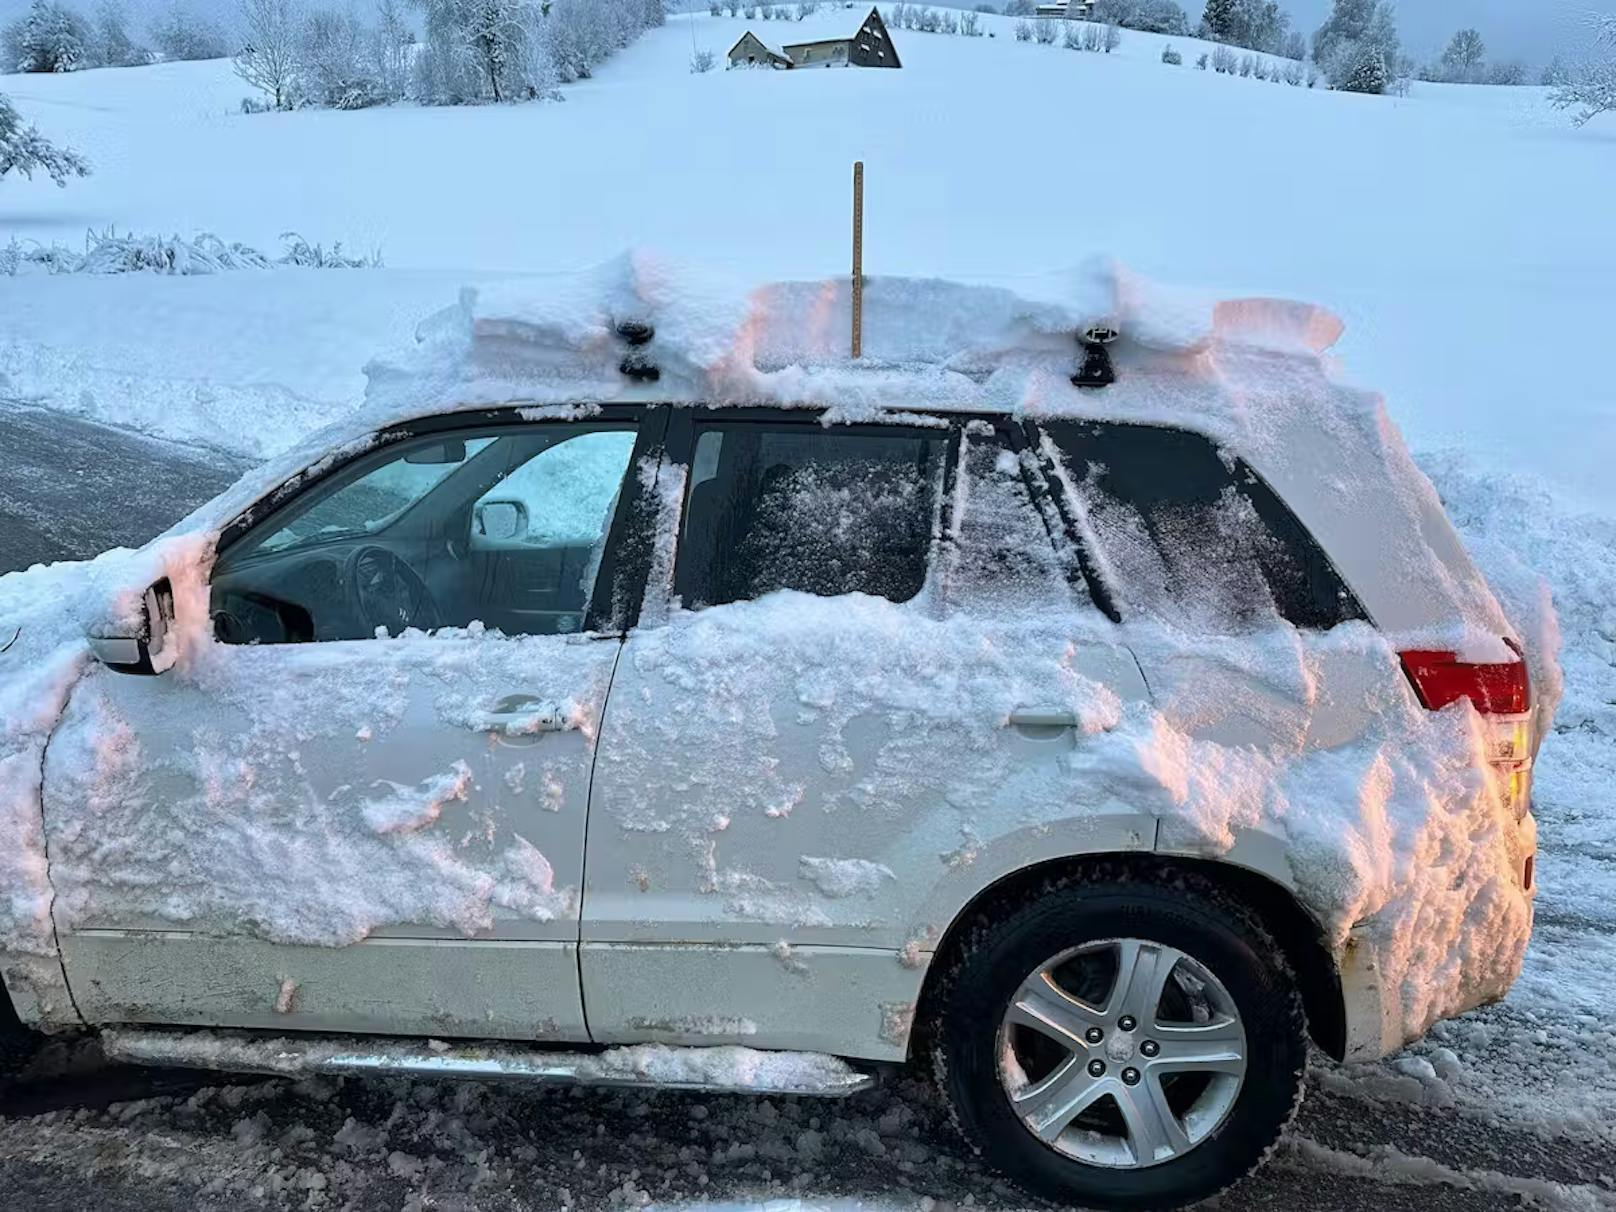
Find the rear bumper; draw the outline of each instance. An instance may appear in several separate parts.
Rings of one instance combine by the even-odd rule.
[[[1524,921],[1524,928],[1504,930],[1501,938],[1473,931],[1443,955],[1442,971],[1423,971],[1409,957],[1423,954],[1401,928],[1378,914],[1356,924],[1335,956],[1341,984],[1346,1031],[1344,1061],[1371,1061],[1389,1055],[1424,1035],[1434,1023],[1504,999],[1519,974],[1530,928],[1535,890],[1536,822],[1529,812],[1503,847],[1499,860],[1514,877],[1507,885],[1502,878],[1486,895],[1508,903],[1493,906],[1509,925]]]

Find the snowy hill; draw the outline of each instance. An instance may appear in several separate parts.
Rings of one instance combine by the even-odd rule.
[[[1184,67],[1160,63],[1163,38],[1129,31],[1114,56],[1014,42],[1011,20],[987,18],[981,39],[897,31],[903,71],[689,72],[693,46],[723,53],[749,24],[770,41],[852,32],[863,9],[824,8],[802,23],[689,16],[646,35],[553,105],[241,115],[246,87],[223,61],[3,80],[24,115],[89,155],[97,174],[67,190],[9,179],[0,191],[0,238],[79,240],[87,227],[216,234],[272,249],[283,230],[383,251],[391,271],[360,284],[290,280],[153,285],[0,281],[13,391],[78,400],[95,368],[168,363],[175,377],[206,377],[214,387],[271,383],[323,410],[358,394],[360,363],[454,293],[449,277],[573,269],[642,245],[765,279],[835,275],[847,266],[849,162],[862,157],[868,170],[868,271],[1010,280],[1103,254],[1159,279],[1226,292],[1292,295],[1325,305],[1348,321],[1342,355],[1356,376],[1387,391],[1416,446],[1458,445],[1551,475],[1594,500],[1616,503],[1604,472],[1616,440],[1584,441],[1610,390],[1586,370],[1609,325],[1616,252],[1607,224],[1616,178],[1609,122],[1573,132],[1537,90],[1419,86],[1406,100],[1328,93],[1195,70],[1202,44],[1179,39]],[[230,321],[240,291],[247,306],[321,351],[284,357]],[[155,332],[74,321],[132,290],[164,319]],[[1498,374],[1498,361],[1525,335],[1531,375]],[[1521,426],[1522,399],[1554,401]],[[171,358],[159,348],[179,329],[185,344]]]

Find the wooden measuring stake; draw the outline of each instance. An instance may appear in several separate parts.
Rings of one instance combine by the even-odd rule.
[[[853,237],[851,297],[852,307],[851,338],[851,355],[853,359],[861,358],[862,338],[862,306],[863,284],[862,266],[863,222],[863,161],[856,161],[853,167]]]

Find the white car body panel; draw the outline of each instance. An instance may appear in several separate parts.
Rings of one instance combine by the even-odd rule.
[[[565,1038],[586,1039],[577,988],[576,917],[593,741],[620,644],[572,636],[496,641],[436,636],[431,639],[237,647],[212,642],[188,674],[142,678],[97,669],[77,688],[47,759],[44,802],[64,966],[82,1012],[92,1020],[371,1031],[429,1030],[531,1038],[537,1026]],[[450,920],[384,925],[349,947],[278,945],[275,921],[304,919],[308,930],[360,931],[380,905],[351,904],[341,877],[380,881],[362,895],[432,904],[396,884],[432,878],[439,858],[395,845],[415,822],[371,824],[363,814],[387,803],[390,788],[429,786],[462,763],[468,776],[439,807],[438,830],[458,840],[470,863],[493,864],[518,837],[544,855],[552,870],[554,897],[528,913],[492,906],[490,925],[468,940]],[[474,717],[490,687],[565,707],[569,721],[561,730],[506,737],[477,730]],[[191,929],[161,911],[161,890],[152,890],[153,913],[106,909],[140,900],[140,883],[170,877],[204,914]],[[396,870],[353,871],[341,850],[362,847],[367,863],[396,863]],[[86,752],[110,736],[118,756]],[[184,845],[201,832],[213,835],[213,847]],[[119,889],[116,901],[99,894],[106,883]]]

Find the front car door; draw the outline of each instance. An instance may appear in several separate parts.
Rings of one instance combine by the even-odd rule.
[[[601,1043],[644,1038],[686,1043],[732,1042],[901,1059],[925,964],[954,915],[980,888],[1040,858],[1089,850],[1150,849],[1154,823],[1082,785],[1083,746],[1127,701],[1147,694],[1136,665],[1090,602],[1082,573],[1051,533],[1019,431],[1000,422],[940,419],[928,424],[822,424],[814,414],[679,410],[670,424],[668,454],[678,548],[670,582],[649,584],[645,611],[620,660],[597,763],[586,874],[581,965],[592,1034]]]
[[[79,1009],[88,1020],[520,1038],[586,1039],[575,956],[587,801],[596,739],[621,641],[619,578],[632,575],[637,460],[646,459],[660,413],[606,410],[586,421],[528,421],[504,412],[424,423],[349,461],[286,501],[255,508],[222,535],[209,586],[215,634],[159,678],[96,669],[78,687],[47,754],[44,806],[64,967]]]

